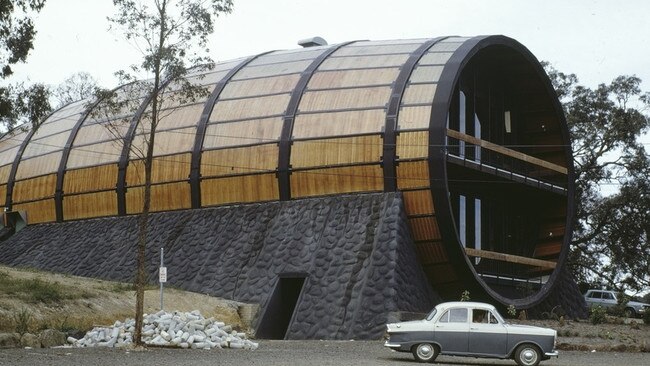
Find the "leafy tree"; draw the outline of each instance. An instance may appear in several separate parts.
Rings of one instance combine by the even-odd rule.
[[[71,75],[53,90],[52,96],[55,102],[57,107],[60,107],[75,101],[84,100],[82,99],[93,97],[98,87],[96,79],[86,72],[78,72]]]
[[[25,62],[29,52],[33,47],[33,42],[36,32],[33,22],[29,16],[35,12],[39,12],[45,4],[45,0],[0,0],[0,78],[4,79],[13,73],[11,65],[21,62]]]
[[[564,107],[572,139],[576,177],[576,198],[577,222],[571,247],[570,264],[579,281],[590,283],[597,282],[619,290],[641,291],[650,287],[650,246],[648,242],[650,227],[650,181],[650,156],[639,138],[649,131],[650,119],[644,113],[650,104],[650,93],[643,94],[640,88],[641,79],[635,76],[619,76],[608,85],[602,84],[593,90],[578,84],[578,78],[573,74],[565,74],[545,65]],[[603,187],[613,193],[603,195]]]
[[[34,25],[30,17],[41,10],[45,4],[45,0],[0,0],[0,80],[6,79],[13,74],[12,65],[26,61],[29,52],[33,47],[33,43],[36,32]],[[48,89],[39,83],[26,89],[23,85],[16,85],[0,86],[0,122],[6,130],[12,128],[25,118],[30,121],[41,121],[37,117],[42,117],[49,109],[49,104],[36,105],[37,101],[46,101],[45,94]],[[21,102],[21,98],[31,92],[37,93],[26,103]]]
[[[33,84],[26,88],[22,82],[18,84],[10,85],[0,89],[0,125],[9,130],[19,125],[31,126],[33,128],[37,128],[45,117],[51,110],[50,98],[51,92],[49,87],[41,83]]]
[[[24,89],[19,93],[16,105],[21,116],[24,118],[25,122],[30,124],[34,128],[38,128],[45,117],[52,109],[49,101],[51,94],[49,87],[41,83],[36,83]]]
[[[172,112],[169,106],[178,105],[206,94],[207,90],[195,86],[185,79],[190,68],[207,68],[213,63],[208,56],[208,36],[213,33],[214,18],[232,11],[232,0],[113,0],[116,10],[114,16],[108,18],[112,29],[121,32],[126,39],[142,53],[142,62],[131,66],[129,70],[121,70],[116,73],[123,83],[129,83],[126,87],[113,91],[101,90],[97,95],[102,101],[93,114],[106,117],[114,116],[125,110],[135,111],[134,102],[139,104],[144,95],[151,100],[138,125],[137,138],[128,146],[132,154],[140,158],[144,168],[144,189],[141,213],[138,218],[137,258],[135,283],[136,291],[135,328],[134,341],[137,346],[142,346],[141,334],[143,318],[144,288],[146,284],[145,252],[148,233],[148,218],[150,210],[153,156],[156,130],[160,122]],[[131,141],[127,133],[130,120],[120,119],[105,124],[108,130],[115,135],[117,141]],[[138,81],[145,74],[149,79]],[[169,84],[174,88],[166,88]]]

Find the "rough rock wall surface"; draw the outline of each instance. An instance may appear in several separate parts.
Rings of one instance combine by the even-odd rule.
[[[572,318],[587,318],[589,314],[586,303],[573,276],[568,268],[564,266],[555,286],[544,300],[539,304],[528,310],[529,316],[536,318],[543,318],[549,316],[543,313],[562,315]]]
[[[398,311],[427,312],[439,299],[430,288],[417,260],[400,193],[382,193],[344,196],[151,214],[147,254],[150,283],[156,282],[160,248],[164,248],[169,283],[184,289],[241,301],[261,304],[263,312],[280,276],[287,273],[304,273],[305,281],[286,337],[292,339],[375,339],[382,336],[388,313]],[[108,218],[29,226],[0,245],[0,263],[112,280],[130,281],[135,271],[136,217],[112,217]]]

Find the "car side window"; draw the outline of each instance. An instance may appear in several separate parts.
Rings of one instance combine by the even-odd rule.
[[[452,323],[464,323],[468,321],[468,309],[450,309],[449,314],[449,322]]]
[[[592,298],[596,299],[600,299],[601,297],[601,292],[592,292],[589,297]]]
[[[472,312],[472,322],[474,323],[495,324],[499,324],[499,321],[491,311],[482,309],[473,309]]]
[[[472,314],[472,322],[475,323],[488,323],[488,312],[487,310],[479,309],[473,309]]]
[[[464,323],[468,322],[468,309],[450,309],[441,316],[438,321],[440,323]]]
[[[489,312],[489,323],[492,324],[499,324],[499,320],[496,317],[492,312]]]
[[[437,312],[437,309],[434,308],[427,316],[426,319],[427,320],[429,321],[433,319],[433,318]]]
[[[449,315],[450,311],[448,310],[442,315],[438,321],[438,322],[443,323],[448,323],[449,321]]]
[[[612,300],[614,299],[613,295],[610,293],[603,293],[603,299]]]

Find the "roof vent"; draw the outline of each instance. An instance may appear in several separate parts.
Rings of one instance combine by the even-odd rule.
[[[321,37],[316,36],[311,38],[303,39],[298,41],[298,45],[299,45],[305,48],[319,46],[323,46],[328,45],[327,41]]]

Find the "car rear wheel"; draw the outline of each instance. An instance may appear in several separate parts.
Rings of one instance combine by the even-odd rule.
[[[416,345],[412,347],[412,352],[415,359],[420,362],[433,362],[436,358],[439,352],[438,348],[434,345],[429,343],[421,343]]]
[[[540,349],[536,346],[531,344],[521,344],[515,351],[515,356],[514,358],[516,363],[521,366],[537,366],[541,360],[542,357]]]

